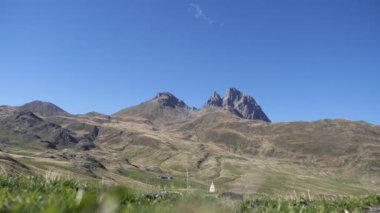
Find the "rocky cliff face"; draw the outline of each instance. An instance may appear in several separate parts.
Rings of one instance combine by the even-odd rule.
[[[183,108],[183,107],[188,108],[188,106],[181,100],[180,100],[172,94],[168,92],[160,92],[162,93],[158,93],[153,100],[154,100],[160,103],[161,106],[174,108],[178,107]]]
[[[223,100],[219,94],[215,91],[213,94],[208,100],[205,105],[207,106],[211,106],[222,107],[223,105]]]
[[[249,95],[243,93],[235,88],[228,88],[223,99],[219,95],[216,91],[210,98],[205,105],[206,106],[221,107],[229,110],[235,114],[242,118],[254,120],[261,120],[266,122],[270,122],[270,119],[266,115],[261,108],[257,103],[254,98]]]

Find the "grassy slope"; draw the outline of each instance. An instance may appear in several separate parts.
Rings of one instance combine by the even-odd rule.
[[[186,168],[189,172],[189,184],[192,189],[206,191],[211,181],[215,181],[218,190],[249,194],[254,192],[275,194],[302,193],[309,191],[312,195],[325,194],[340,194],[361,195],[380,190],[379,171],[374,169],[379,168],[376,163],[379,159],[379,127],[361,123],[335,120],[310,123],[303,122],[270,124],[239,119],[224,112],[215,112],[202,115],[169,127],[156,126],[144,119],[126,117],[121,119],[114,118],[110,120],[98,116],[58,117],[51,119],[65,127],[75,127],[75,131],[83,135],[80,125],[87,129],[95,125],[101,128],[100,134],[95,142],[98,148],[86,152],[103,164],[106,169],[75,166],[76,161],[88,162],[83,158],[63,159],[61,150],[31,150],[22,146],[9,146],[5,149],[12,158],[27,166],[30,173],[43,174],[48,170],[52,170],[60,176],[98,181],[104,179],[105,182],[123,184],[137,188],[186,188]],[[173,181],[158,181],[155,177],[159,174],[167,174],[174,177]],[[335,150],[346,150],[343,152],[329,152],[329,147]],[[12,170],[12,162],[8,163],[7,170]],[[348,161],[342,166],[334,164]],[[362,164],[364,167],[354,167]],[[21,138],[18,144],[22,144]]]

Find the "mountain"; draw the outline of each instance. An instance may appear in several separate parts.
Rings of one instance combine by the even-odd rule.
[[[223,107],[223,100],[219,94],[215,91],[210,98],[209,98],[204,106],[210,106],[219,107]]]
[[[163,123],[182,121],[190,117],[198,116],[203,113],[193,109],[192,109],[179,99],[169,92],[160,92],[152,99],[135,106],[124,109],[112,115],[118,117],[141,117],[157,123],[158,122]],[[209,98],[204,106],[204,108],[212,107],[225,109],[238,116],[245,119],[256,120],[261,120],[266,122],[270,122],[269,119],[254,99],[250,96],[234,88],[228,88],[223,98],[216,92]]]
[[[172,94],[168,92],[160,92],[152,99],[135,106],[124,109],[112,115],[118,117],[124,118],[131,117],[138,117],[143,118],[156,123],[168,123],[185,119],[190,114],[191,108],[188,106],[181,100],[176,97]]]
[[[56,123],[49,122],[42,117],[30,111],[14,111],[6,115],[0,117],[0,141],[2,145],[6,146],[27,148],[29,151],[34,150],[57,149],[71,148],[76,149],[88,149],[94,147],[93,141],[91,137],[86,137],[83,133],[79,134]]]
[[[262,122],[269,120],[253,98],[231,87],[223,98],[215,92],[202,109],[193,109],[169,92],[159,93],[151,99],[135,106],[124,109],[110,116],[97,113],[90,113],[79,115],[46,116],[16,107],[0,106],[0,170],[10,174],[45,175],[47,170],[52,170],[56,173],[65,177],[94,181],[123,184],[140,189],[150,189],[154,187],[165,187],[186,188],[188,182],[192,190],[207,190],[212,180],[219,192],[283,194],[309,192],[313,197],[321,194],[358,195],[380,192],[380,126],[362,122],[339,119],[326,119],[313,122]],[[158,175],[171,175],[173,180],[165,181],[156,180]]]
[[[254,99],[249,95],[243,93],[235,88],[228,88],[223,99],[220,96],[217,92],[214,92],[205,105],[205,106],[220,107],[230,110],[233,113],[242,118],[253,120],[261,120],[267,122],[271,122],[264,112]]]
[[[20,110],[25,111],[30,111],[38,114],[45,117],[56,116],[65,116],[70,115],[70,114],[59,107],[51,103],[47,102],[40,101],[36,100],[29,103],[27,103],[17,108]]]

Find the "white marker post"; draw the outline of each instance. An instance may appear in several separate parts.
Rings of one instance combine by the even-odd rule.
[[[209,190],[210,193],[215,193],[216,189],[215,191],[215,187],[213,182],[212,180]]]

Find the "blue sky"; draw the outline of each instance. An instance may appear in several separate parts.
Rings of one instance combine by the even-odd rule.
[[[0,105],[19,105],[35,99],[53,102],[71,113],[81,113],[96,111],[109,114],[151,98],[159,91],[170,91],[191,106],[201,107],[214,90],[222,94],[229,87],[235,87],[253,96],[273,121],[315,120],[325,118],[344,118],[367,121],[380,124],[380,0],[200,0],[196,1],[178,0],[32,0],[1,0],[0,8]]]

